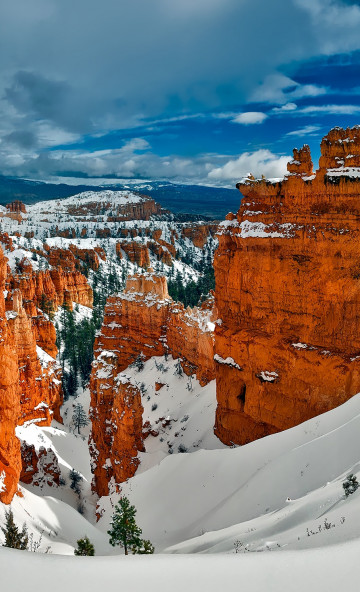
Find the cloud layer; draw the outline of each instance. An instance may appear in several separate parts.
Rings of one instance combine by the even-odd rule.
[[[269,3],[258,0],[109,0],[100,3],[95,0],[5,0],[0,25],[0,173],[42,177],[68,171],[90,174],[116,174],[194,177],[202,175],[204,180],[230,179],[256,153],[259,157],[254,166],[262,165],[270,173],[281,169],[284,156],[271,160],[263,139],[246,136],[251,127],[258,130],[277,117],[315,117],[329,114],[360,115],[356,102],[340,106],[329,101],[330,84],[307,80],[296,81],[283,67],[321,56],[329,56],[339,52],[360,50],[360,9],[357,4],[338,0],[274,0]],[[229,130],[228,158],[217,167],[218,155],[206,156],[206,138],[194,155],[194,148],[179,150],[179,133],[174,125],[190,119],[227,120],[236,128],[243,145],[233,139],[234,132]],[[97,150],[89,149],[88,138],[104,137],[116,130],[124,131],[124,140],[117,146]],[[141,128],[154,135],[158,129],[157,147],[146,134],[136,131]],[[136,145],[126,140],[126,130],[132,130]],[[296,136],[296,123],[293,130],[284,130],[283,137]],[[208,134],[222,134],[223,130],[213,127]],[[314,104],[301,104],[312,99]]]

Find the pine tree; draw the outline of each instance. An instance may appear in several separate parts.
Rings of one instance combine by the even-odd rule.
[[[28,546],[28,536],[25,522],[20,532],[14,521],[13,513],[11,509],[5,511],[5,527],[0,527],[5,536],[5,541],[3,545],[5,547],[22,550],[27,550]]]
[[[79,403],[75,405],[73,414],[72,419],[74,423],[74,427],[78,429],[78,434],[80,434],[80,428],[85,426],[88,425],[89,421],[87,416],[83,407],[80,403]]]
[[[135,554],[153,554],[155,550],[154,546],[152,544],[149,540],[141,540],[141,544],[139,547],[135,547],[135,545],[132,549],[132,553]]]
[[[73,469],[70,470],[69,475],[71,481],[70,488],[75,491],[76,494],[80,496],[81,491],[80,484],[83,479],[83,478],[80,473],[73,468]]]
[[[175,370],[174,374],[180,377],[181,376],[183,375],[183,369],[181,364],[181,360],[179,356],[175,364]]]
[[[342,485],[345,493],[346,498],[347,497],[352,494],[359,488],[359,484],[355,475],[351,474],[350,474]]]
[[[132,367],[136,367],[138,371],[139,372],[143,370],[144,368],[144,360],[145,356],[141,353],[142,354],[139,354],[135,360],[131,365]]]
[[[107,531],[110,537],[109,541],[112,546],[119,545],[123,547],[125,555],[128,555],[129,549],[138,548],[142,546],[142,542],[141,538],[142,530],[137,525],[135,521],[136,510],[127,497],[122,497],[115,507],[115,511],[112,517],[111,524],[111,529]]]
[[[77,549],[74,550],[74,554],[77,556],[94,556],[95,554],[95,550],[93,544],[92,544],[87,536],[85,536],[85,537],[78,540],[77,543]]]

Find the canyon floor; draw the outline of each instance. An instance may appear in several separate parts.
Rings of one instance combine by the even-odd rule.
[[[139,472],[124,485],[122,491],[137,508],[137,521],[143,530],[143,535],[155,544],[156,554],[150,557],[123,557],[119,548],[112,548],[108,543],[107,531],[113,507],[120,495],[116,494],[96,500],[90,492],[90,460],[88,452],[86,428],[82,428],[82,435],[76,435],[70,418],[73,399],[63,407],[64,426],[53,422],[53,427],[41,428],[34,424],[19,429],[29,442],[50,446],[56,451],[64,479],[73,465],[83,476],[81,499],[84,514],[78,512],[79,498],[66,484],[53,491],[46,487],[20,486],[23,497],[16,496],[11,505],[17,523],[26,522],[33,541],[41,541],[39,552],[22,554],[22,571],[17,570],[18,552],[0,547],[0,561],[3,583],[11,580],[11,591],[23,589],[25,572],[29,589],[45,589],[52,574],[61,572],[52,585],[52,590],[61,590],[66,583],[93,591],[118,579],[125,590],[137,590],[145,586],[151,591],[170,584],[173,589],[193,588],[195,582],[203,589],[214,590],[244,584],[248,590],[304,590],[305,586],[323,590],[334,590],[351,582],[352,575],[350,566],[354,565],[360,549],[358,518],[360,510],[360,495],[358,491],[345,499],[342,483],[350,472],[360,477],[359,447],[360,443],[360,394],[340,407],[291,429],[240,447],[226,448],[213,436],[211,419],[215,402],[213,382],[202,389],[194,377],[189,391],[189,377],[176,375],[176,361],[154,358],[146,362],[143,370],[127,369],[124,374],[149,385],[162,376],[165,367],[169,387],[167,396],[152,394],[144,413],[150,415],[156,396],[163,414],[169,414],[187,428],[176,437],[171,430],[163,434],[163,442],[149,435]],[[86,534],[94,544],[97,558],[58,557],[72,554],[77,539]],[[169,438],[180,445],[171,455],[167,452]],[[85,406],[90,394],[84,389],[78,398]],[[95,522],[95,504],[102,517]],[[2,517],[5,506],[0,507]]]

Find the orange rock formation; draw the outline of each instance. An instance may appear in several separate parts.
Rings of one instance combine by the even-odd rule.
[[[9,212],[21,214],[22,213],[26,213],[26,208],[24,203],[19,200],[14,200],[13,202],[6,204],[6,208]]]
[[[146,268],[150,267],[150,262],[149,251],[146,245],[135,241],[127,242],[118,243],[120,247],[126,254],[129,259],[132,263],[135,263],[141,267]],[[118,246],[117,251],[118,253]]]
[[[141,354],[144,359],[169,353],[175,358],[181,357],[181,362],[186,374],[194,373],[203,385],[214,378],[212,311],[205,308],[185,309],[181,304],[173,302],[168,293],[166,279],[153,273],[145,273],[129,277],[124,294],[108,298],[102,329],[95,342],[93,369],[90,380],[92,427],[90,446],[93,462],[94,481],[93,486],[99,495],[107,495],[115,486],[133,475],[138,465],[137,452],[142,449],[142,409],[140,393],[136,387],[116,377]]]
[[[209,236],[213,236],[217,230],[218,224],[205,224],[191,223],[183,226],[182,231],[182,235],[190,239],[197,248],[203,249],[206,243]]]
[[[216,346],[217,408],[215,432],[223,442],[243,444],[263,436],[288,428],[339,405],[360,390],[360,341],[358,328],[360,304],[360,227],[359,223],[360,167],[360,147],[360,128],[344,129],[335,128],[321,142],[320,168],[314,176],[308,146],[294,153],[294,161],[288,165],[289,175],[281,182],[274,183],[249,179],[237,186],[244,196],[237,216],[230,215],[220,228],[218,249],[215,255],[216,299],[218,318],[216,329]]]

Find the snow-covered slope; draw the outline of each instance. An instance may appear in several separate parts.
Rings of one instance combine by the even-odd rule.
[[[0,560],[2,589],[13,592],[50,592],[62,592],[66,590],[85,590],[89,592],[118,589],[128,592],[156,592],[167,590],[174,592],[214,592],[238,590],[249,592],[302,592],[306,591],[327,592],[338,592],[342,590],[356,590],[359,577],[358,571],[360,543],[354,542],[329,548],[295,552],[236,555],[213,555],[179,556],[173,555],[102,557],[65,557],[24,553],[19,562],[19,551],[0,548]]]
[[[170,550],[174,552],[234,552],[235,541],[240,541],[243,549],[254,551],[316,547],[345,541],[360,536],[356,517],[360,511],[360,492],[344,500],[342,483],[350,472],[360,475],[360,396],[358,395],[340,407],[289,430],[238,448],[222,450],[206,450],[169,457],[152,469],[131,479],[123,489],[138,509],[139,517],[145,533],[161,549],[178,544]],[[109,508],[110,500],[106,497],[100,501],[103,508]],[[99,524],[106,529],[108,513]]]
[[[360,477],[360,394],[334,410],[289,430],[241,447],[226,449],[212,434],[212,420],[215,401],[211,383],[203,389],[192,379],[192,390],[188,390],[189,378],[174,375],[173,361],[158,358],[146,361],[144,370],[129,369],[124,373],[133,380],[144,384],[144,417],[162,433],[146,440],[146,452],[141,455],[142,462],[136,475],[122,486],[122,491],[138,509],[137,517],[145,538],[152,540],[157,552],[184,553],[252,553],[322,547],[360,538],[357,517],[360,512],[360,490],[345,499],[342,484],[350,471]],[[57,532],[59,525],[67,524],[69,511],[75,517],[70,529],[62,526],[61,537],[43,537],[54,553],[71,553],[77,538],[87,533],[92,537],[99,552],[107,554],[110,550],[106,534],[117,495],[100,499],[97,510],[102,516],[99,522],[95,522],[94,512],[96,500],[90,493],[90,477],[86,440],[73,434],[71,400],[64,418],[69,427],[41,428],[32,426],[23,429],[38,430],[29,439],[45,438],[44,445],[50,445],[57,453],[63,476],[67,478],[69,467],[73,466],[84,475],[83,498],[85,502],[85,516],[76,514],[78,498],[64,487],[49,491],[29,487],[21,489],[25,498],[16,498],[12,505],[18,522],[29,520],[36,539],[44,527]],[[161,379],[168,384],[155,394],[154,382]],[[163,427],[156,420],[164,416],[173,420]],[[88,394],[85,390],[80,399],[86,405]],[[161,364],[170,366],[167,372],[163,372]],[[180,421],[188,415],[186,422]]]
[[[137,521],[143,529],[143,535],[152,539],[158,552],[165,547],[166,554],[152,556],[76,558],[20,552],[0,548],[0,565],[3,586],[13,592],[25,590],[60,590],[69,585],[76,590],[80,586],[91,592],[119,581],[126,591],[146,589],[150,592],[171,586],[172,590],[205,590],[209,592],[241,587],[258,592],[283,590],[298,592],[308,589],[327,592],[356,585],[360,539],[359,534],[360,490],[345,499],[341,482],[352,471],[360,478],[360,394],[342,406],[292,429],[239,448],[195,451],[191,453],[169,455],[158,464],[138,474],[124,486],[123,491],[137,507]],[[116,496],[100,500],[105,513],[97,525],[79,514],[65,501],[35,494],[30,488],[23,488],[24,497],[15,499],[12,505],[17,522],[25,521],[44,530],[45,547],[50,543],[53,553],[71,553],[76,538],[87,534],[94,543],[98,556],[121,551],[108,547],[106,531]],[[58,439],[63,438],[62,453],[64,458],[78,439],[68,435],[66,428]],[[48,427],[47,435],[57,447],[54,436]],[[150,376],[155,370],[150,367],[143,370]],[[196,553],[185,556],[177,553]]]

